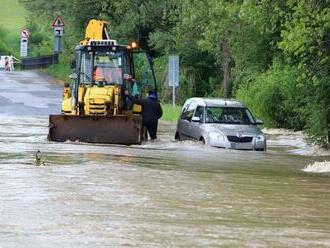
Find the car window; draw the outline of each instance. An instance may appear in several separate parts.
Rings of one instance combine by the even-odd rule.
[[[199,119],[202,120],[203,120],[204,111],[204,107],[202,106],[198,106],[196,109],[194,116],[201,118]]]
[[[197,107],[197,105],[193,100],[183,111],[181,118],[182,119],[190,121],[192,118],[195,111]]]
[[[188,110],[189,106],[191,102],[189,101],[188,103],[188,101],[184,104],[181,116],[181,119],[186,119],[187,118]]]

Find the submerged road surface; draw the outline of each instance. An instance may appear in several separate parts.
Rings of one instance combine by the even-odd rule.
[[[76,143],[56,143],[47,141],[48,125],[48,114],[60,112],[62,88],[53,82],[33,72],[0,72],[0,201],[0,247],[7,247],[209,247],[330,247],[330,173],[316,174],[302,171],[308,164],[330,158],[295,155],[289,151],[297,148],[279,142],[276,135],[270,136],[270,146],[267,153],[218,149],[191,142],[174,142],[174,125],[162,122],[160,126],[160,141],[137,146],[95,145]],[[35,152],[41,150],[44,166],[35,166]]]

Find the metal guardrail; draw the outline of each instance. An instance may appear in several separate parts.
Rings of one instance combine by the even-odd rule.
[[[47,67],[54,64],[58,64],[59,60],[59,54],[53,54],[51,55],[47,55],[38,57],[28,58],[22,58],[21,61],[21,70],[38,69]]]

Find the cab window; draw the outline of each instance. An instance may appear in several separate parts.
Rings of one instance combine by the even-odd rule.
[[[155,81],[149,61],[146,53],[142,52],[135,52],[137,53],[133,53],[133,64],[134,72],[135,74],[133,75],[137,81],[138,85],[138,89],[143,98],[144,97],[147,96],[148,91],[156,89],[156,85]]]
[[[98,51],[99,52],[95,52],[94,57],[93,80],[96,81],[103,81],[107,84],[117,84],[121,85],[123,83],[122,74],[123,74],[122,70],[123,66],[122,57],[122,53],[120,52]]]

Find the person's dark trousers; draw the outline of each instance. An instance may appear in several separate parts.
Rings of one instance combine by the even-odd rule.
[[[157,138],[157,132],[158,120],[154,121],[155,120],[144,120],[143,123],[143,125],[147,128],[149,135],[152,140]]]

